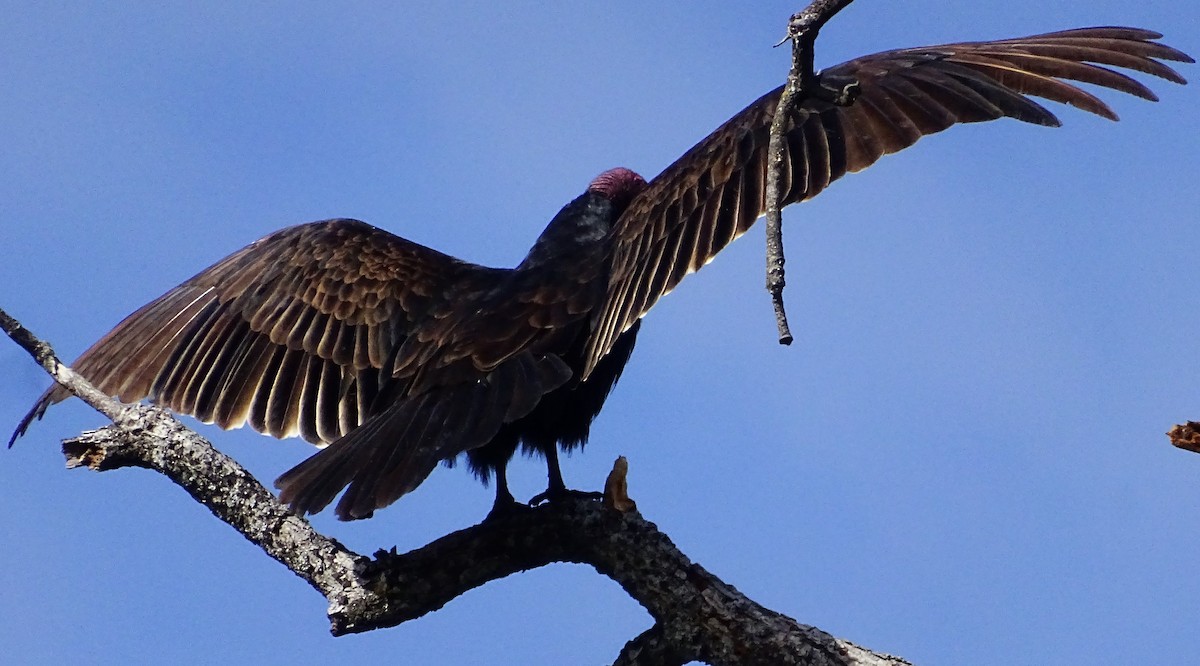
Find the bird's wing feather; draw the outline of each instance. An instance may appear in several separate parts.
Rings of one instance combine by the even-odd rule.
[[[287,228],[272,234],[232,254],[132,314],[78,358],[73,367],[105,392],[128,402],[148,398],[175,411],[230,428],[248,423],[256,430],[278,437],[300,435],[314,444],[334,441],[367,419],[375,396],[390,379],[388,364],[417,321],[446,316],[456,300],[484,286],[503,270],[472,265],[355,220],[330,220]],[[14,440],[52,404],[70,395],[57,386],[45,392],[17,429]]]
[[[787,149],[781,175],[782,205],[810,199],[843,174],[867,168],[885,154],[896,152],[952,125],[1007,117],[1051,127],[1060,124],[1053,114],[1027,96],[1059,101],[1114,120],[1116,116],[1104,101],[1066,81],[1088,83],[1153,100],[1155,95],[1138,81],[1104,66],[1132,69],[1178,83],[1185,79],[1161,61],[1193,62],[1186,54],[1156,42],[1160,34],[1140,29],[1104,27],[1080,29],[999,41],[962,43],[885,52],[853,60],[821,73],[825,81],[857,81],[860,92],[852,104],[841,107],[811,99],[802,102],[786,126]],[[615,230],[613,268],[603,305],[589,340],[583,378],[611,348],[616,339],[687,275],[699,269],[765,213],[766,157],[770,128],[781,90],[776,88],[733,117],[655,178],[622,215]]]

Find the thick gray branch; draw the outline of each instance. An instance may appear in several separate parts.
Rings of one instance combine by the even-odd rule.
[[[903,660],[865,650],[757,604],[686,557],[658,528],[635,511],[623,513],[588,499],[552,503],[524,513],[458,531],[402,556],[380,551],[364,573],[367,586],[384,598],[376,615],[334,619],[334,633],[358,632],[396,624],[434,610],[467,590],[508,575],[555,562],[586,563],[618,583],[654,617],[656,626],[626,646],[616,664],[679,664],[694,660],[715,664],[905,664]]]
[[[671,644],[667,640],[660,625],[656,624],[630,641],[624,646],[613,666],[682,666],[688,661],[673,651]]]
[[[358,608],[378,601],[362,585],[358,571],[368,559],[347,549],[336,541],[315,531],[307,521],[293,513],[236,461],[217,450],[206,440],[159,408],[133,405],[134,416],[121,426],[112,426],[84,433],[63,443],[63,451],[69,468],[85,466],[98,472],[130,466],[151,469],[168,477],[221,520],[232,527],[270,556],[308,582],[330,602],[329,613],[348,613],[347,608]]]
[[[903,664],[908,662],[865,650],[761,606],[687,558],[658,528],[635,511],[623,512],[591,500],[563,501],[454,532],[408,554],[380,551],[371,561],[312,529],[308,522],[294,515],[242,467],[160,409],[135,406],[139,416],[123,427],[110,426],[64,442],[68,465],[102,471],[132,466],[153,469],[167,476],[222,520],[312,585],[328,599],[332,633],[340,635],[394,626],[438,609],[464,592],[509,575],[558,562],[586,563],[618,583],[656,619],[656,627],[626,645],[617,664],[679,664],[697,660],[715,664]]]
[[[624,647],[617,664],[676,664],[696,660],[719,664],[901,664],[905,661],[867,651],[758,605],[684,556],[664,534],[634,510],[624,512],[596,501],[580,500],[556,503],[455,532],[405,555],[380,551],[372,561],[317,533],[306,520],[293,514],[241,466],[159,408],[121,404],[100,394],[95,401],[108,413],[122,414],[122,422],[63,442],[68,465],[102,471],[126,467],[142,467],[163,473],[218,517],[321,592],[328,601],[333,634],[340,635],[393,626],[438,609],[453,598],[490,581],[555,562],[585,563],[617,582],[655,618],[656,626]],[[53,351],[0,311],[5,331],[21,330],[23,347],[52,359]],[[98,390],[56,362],[49,364],[68,389]]]

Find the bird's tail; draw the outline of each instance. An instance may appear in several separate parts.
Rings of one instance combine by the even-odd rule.
[[[335,512],[342,521],[366,518],[417,487],[432,471],[439,461],[487,444],[503,425],[525,416],[535,408],[542,396],[567,382],[573,374],[559,357],[552,355],[537,357],[527,351],[504,362],[480,381],[433,387],[399,400],[329,446],[280,476],[275,483],[281,499],[301,515],[322,511],[342,489],[348,487]]]

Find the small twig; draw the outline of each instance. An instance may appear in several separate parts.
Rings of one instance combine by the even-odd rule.
[[[37,363],[43,367],[55,381],[66,388],[85,402],[117,424],[125,424],[132,416],[129,406],[112,399],[60,361],[49,344],[40,339],[2,309],[0,309],[0,328],[15,342],[33,356]],[[13,441],[9,441],[10,448]]]
[[[815,40],[820,28],[838,12],[854,0],[816,0],[804,10],[790,17],[786,39],[792,41],[792,66],[775,111],[770,132],[766,189],[767,289],[771,295],[775,313],[780,345],[789,345],[794,340],[788,323],[783,300],[783,291],[786,283],[784,267],[785,261],[782,237],[781,199],[780,184],[783,162],[787,159],[784,133],[788,120],[799,100],[820,94],[818,77],[813,66]]]

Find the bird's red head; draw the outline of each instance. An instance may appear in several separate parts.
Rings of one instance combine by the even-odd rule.
[[[600,194],[609,200],[620,210],[624,210],[636,196],[646,189],[647,183],[640,175],[629,169],[622,167],[617,167],[606,171],[599,175],[590,184],[587,190]]]

